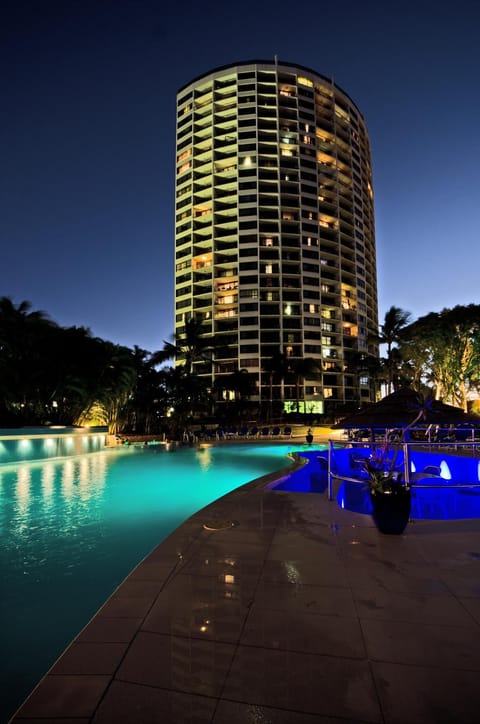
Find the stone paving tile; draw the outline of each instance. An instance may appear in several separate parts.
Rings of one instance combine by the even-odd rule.
[[[79,643],[73,642],[68,648],[62,656],[54,665],[48,674],[53,675],[99,675],[103,674],[113,675],[116,669],[120,663],[127,649],[127,643],[88,642]]]
[[[142,630],[157,633],[200,638],[234,643],[238,640],[250,607],[254,599],[256,579],[248,580],[243,579],[241,584],[226,582],[214,577],[182,574],[175,577],[168,585],[163,593],[153,605],[142,626]]]
[[[114,681],[108,690],[92,720],[92,724],[210,724],[217,703],[216,699],[192,694],[173,691],[119,681]]]
[[[382,722],[379,705],[372,676],[367,662],[358,660],[245,646],[239,646],[226,682],[222,698],[250,704],[335,717],[340,717],[372,722]]]
[[[232,660],[235,646],[219,642],[141,632],[136,637],[125,657],[116,675],[117,680],[213,697],[219,696]]]
[[[416,624],[408,622],[364,619],[361,622],[369,657],[373,660],[424,666],[438,666],[442,662],[448,662],[448,667],[480,672],[480,628],[464,627],[453,625]]]
[[[290,583],[269,581],[262,577],[255,592],[255,605],[267,609],[282,611],[290,611],[300,617],[305,612],[339,616],[357,617],[357,614],[351,590],[347,588],[306,583]]]
[[[162,584],[171,574],[178,562],[178,556],[174,558],[173,562],[167,563],[157,560],[149,556],[137,566],[128,577],[129,581],[139,580],[140,581],[150,581],[156,583]]]
[[[366,652],[361,628],[358,619],[303,612],[301,617],[297,612],[289,610],[278,611],[266,609],[254,605],[250,611],[241,639],[241,644],[253,646],[350,658],[366,658]]]
[[[346,575],[349,585],[354,593],[364,590],[367,581],[375,588],[379,588],[392,593],[405,593],[425,595],[450,592],[448,587],[432,567],[427,564],[398,564],[393,561],[389,565],[374,563],[364,564],[358,561],[347,567]]]
[[[99,702],[111,679],[110,676],[48,676],[42,680],[41,685],[36,688],[19,710],[15,719],[20,722],[25,717],[52,718],[67,717],[89,717],[93,714]]]
[[[340,718],[300,712],[237,702],[222,700],[218,704],[212,724],[252,724],[256,723],[261,724],[367,724],[367,720]]]
[[[77,642],[95,642],[118,643],[131,641],[139,628],[143,619],[139,618],[112,618],[95,616],[79,634],[76,639]]]
[[[447,663],[439,658],[437,667],[408,666],[389,663],[373,663],[372,666],[386,724],[479,724],[480,698],[479,676],[477,671],[460,671],[440,666]]]
[[[265,584],[269,582],[280,583],[286,583],[311,584],[340,587],[349,587],[348,577],[342,565],[338,562],[331,561],[323,562],[321,559],[317,561],[314,559],[304,560],[300,558],[293,559],[266,560],[261,575],[260,582]]]
[[[463,597],[458,599],[459,601],[465,608],[478,624],[480,624],[480,598]]]
[[[99,611],[98,615],[105,618],[134,618],[132,619],[142,618],[146,615],[152,604],[152,597],[143,598],[116,596],[109,599]]]
[[[56,716],[54,720],[50,720],[44,717],[24,718],[19,719],[15,719],[21,724],[54,724],[75,724],[90,724],[91,720],[90,718],[71,718],[57,717]]]
[[[366,581],[363,587],[359,586],[355,589],[353,594],[358,615],[361,619],[379,619],[451,626],[475,626],[476,622],[473,615],[468,612],[468,607],[450,593],[422,593],[394,592],[388,591],[378,585],[372,584]],[[479,601],[479,615],[480,613],[480,599],[469,599]]]

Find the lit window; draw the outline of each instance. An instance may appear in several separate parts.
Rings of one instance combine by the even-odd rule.
[[[271,264],[267,264],[265,267],[265,273],[268,274],[272,274],[273,272],[273,265]]]
[[[298,84],[300,85],[304,85],[308,87],[313,87],[313,82],[310,80],[304,77],[300,77],[300,75],[297,79]]]

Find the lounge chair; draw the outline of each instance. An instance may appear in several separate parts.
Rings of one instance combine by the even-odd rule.
[[[292,437],[292,429],[290,426],[286,426],[283,431],[283,436],[288,437]]]
[[[276,426],[272,428],[272,436],[274,437],[278,437],[280,434],[280,427]]]
[[[258,427],[253,427],[252,429],[248,431],[248,437],[258,437],[259,432]]]
[[[263,427],[261,431],[261,436],[264,437],[269,437],[271,433],[269,427]]]

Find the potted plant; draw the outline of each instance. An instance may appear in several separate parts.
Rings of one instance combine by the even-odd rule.
[[[386,448],[384,447],[381,454],[370,458],[365,463],[365,470],[367,474],[367,485],[372,506],[372,516],[379,531],[385,534],[402,534],[409,522],[411,507],[411,490],[401,479],[401,473],[395,471],[395,455],[386,467]]]

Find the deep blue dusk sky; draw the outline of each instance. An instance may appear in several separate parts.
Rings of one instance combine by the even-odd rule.
[[[458,304],[480,303],[480,44],[478,40],[480,12],[477,0],[396,2],[353,0],[307,3],[244,0],[236,9],[232,3],[105,0],[29,0],[7,0],[0,12],[0,135],[1,157],[0,210],[0,296],[10,296],[16,304],[25,299],[63,326],[87,326],[95,335],[120,344],[156,351],[173,332],[173,244],[176,91],[192,79],[221,65],[254,59],[274,59],[303,65],[334,79],[356,103],[366,120],[372,146],[375,199],[380,322],[391,304],[412,312],[412,318]]]

